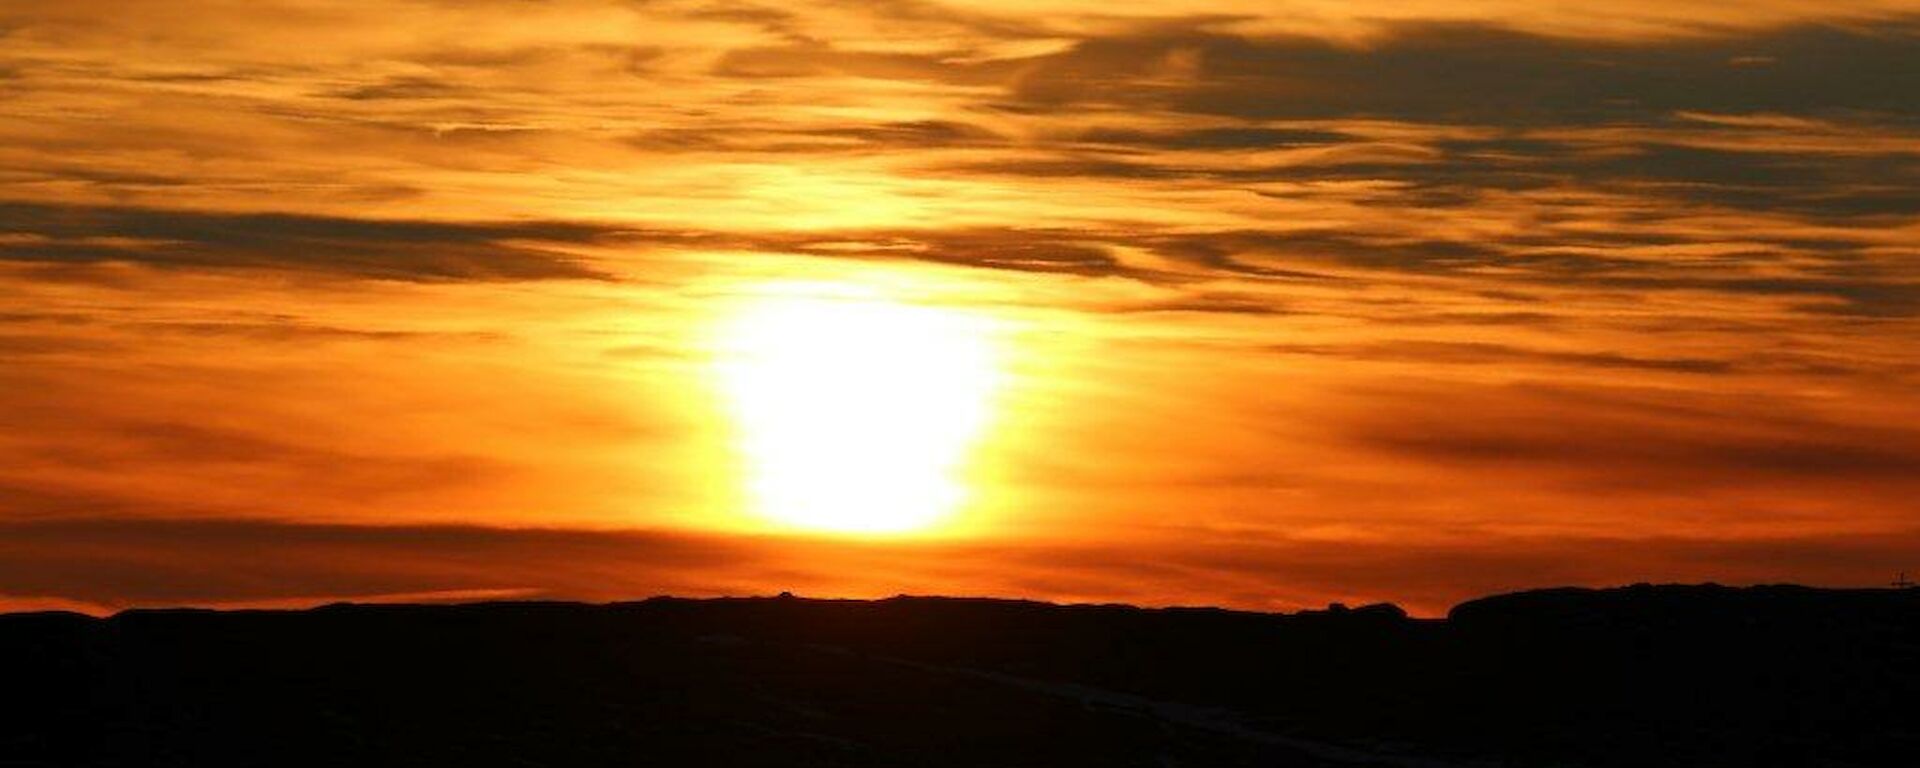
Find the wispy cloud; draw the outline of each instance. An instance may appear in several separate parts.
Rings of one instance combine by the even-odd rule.
[[[608,234],[604,229],[553,223],[513,224],[458,224],[281,214],[219,213],[25,203],[0,204],[0,227],[11,235],[0,243],[0,258],[48,263],[136,262],[178,268],[274,268],[404,280],[485,280],[607,277],[574,257],[539,245],[589,242]]]

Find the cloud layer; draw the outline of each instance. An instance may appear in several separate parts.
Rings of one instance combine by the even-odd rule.
[[[1142,4],[900,2],[763,6],[693,2],[77,2],[0,9],[0,461],[0,525],[10,529],[0,594],[103,605],[501,589],[605,597],[621,590],[939,590],[1270,606],[1341,597],[1405,597],[1431,609],[1476,590],[1549,582],[1690,578],[1870,581],[1911,548],[1920,460],[1920,84],[1920,6],[1908,1],[1612,4],[1604,14],[1515,2]],[[851,282],[993,317],[1019,352],[996,435],[977,457],[976,542],[903,550],[809,543],[800,550],[872,560],[873,581],[835,578],[744,530],[726,423],[705,379],[716,318],[772,283]],[[289,570],[250,576],[249,548],[285,535]],[[479,553],[524,548],[527,562],[489,574]]]

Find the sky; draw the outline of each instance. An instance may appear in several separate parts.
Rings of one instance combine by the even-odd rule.
[[[0,610],[302,605],[334,601],[799,593],[824,596],[952,594],[1273,610],[1390,600],[1426,616],[1479,594],[1541,586],[1693,581],[1878,586],[1920,563],[1920,1],[1570,2],[1531,0],[1113,2],[684,2],[680,0],[0,0]]]

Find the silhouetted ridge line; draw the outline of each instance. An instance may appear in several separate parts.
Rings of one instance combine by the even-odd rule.
[[[9,696],[33,705],[0,723],[0,765],[575,765],[1028,766],[1549,765],[1598,766],[1912,765],[1920,754],[1920,729],[1903,713],[1920,692],[1920,591],[1641,585],[1609,590],[1555,589],[1495,596],[1460,604],[1444,619],[1411,619],[1390,604],[1289,614],[902,596],[874,601],[793,598],[653,599],[627,603],[495,602],[449,605],[331,605],[305,611],[129,610],[105,619],[57,612],[0,616],[0,661]]]

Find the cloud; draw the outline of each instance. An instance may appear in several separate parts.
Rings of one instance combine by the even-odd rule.
[[[130,262],[177,268],[245,268],[324,273],[363,278],[421,281],[470,280],[607,279],[608,275],[550,246],[588,244],[611,235],[608,229],[558,223],[476,224],[345,218],[287,214],[228,213],[12,202],[0,206],[0,259],[57,264]]]
[[[1530,362],[1562,364],[1578,368],[1606,369],[1610,368],[1705,374],[1729,372],[1737,367],[1733,361],[1707,358],[1659,358],[1598,351],[1576,351],[1532,349],[1485,342],[1399,341],[1351,346],[1283,344],[1271,347],[1276,351],[1288,354],[1331,355],[1374,360],[1401,360],[1425,363],[1506,366]]]
[[[1262,120],[1375,117],[1422,121],[1514,125],[1646,120],[1682,110],[1735,113],[1827,114],[1854,112],[1911,113],[1920,78],[1904,65],[1920,48],[1920,25],[1911,20],[1859,28],[1805,25],[1765,32],[1646,41],[1603,41],[1553,37],[1478,23],[1405,23],[1388,26],[1373,38],[1359,44],[1306,36],[1245,37],[1174,28],[1088,39],[1063,52],[1039,58],[1024,68],[1013,93],[1024,102],[1055,105],[1089,102]],[[1768,57],[1766,66],[1729,66],[1731,60]]]
[[[1793,506],[1800,490],[1820,487],[1891,498],[1920,489],[1920,431],[1896,424],[1871,424],[1809,412],[1717,399],[1705,394],[1640,393],[1625,387],[1564,387],[1520,384],[1453,394],[1430,392],[1396,405],[1378,405],[1345,418],[1347,440],[1431,466],[1472,473],[1509,471],[1532,476],[1534,483],[1566,482],[1567,487],[1616,490],[1627,494],[1706,493],[1719,489],[1773,489],[1775,504]],[[1580,355],[1564,360],[1592,370],[1653,365],[1660,362],[1610,360],[1606,355]],[[1438,354],[1459,354],[1460,346],[1439,346]]]
[[[277,433],[269,423],[237,428],[152,415],[147,419],[69,419],[64,432],[53,436],[46,418],[28,414],[0,414],[0,426],[35,436],[33,454],[0,477],[0,498],[10,499],[11,514],[28,517],[69,513],[77,509],[117,509],[129,504],[207,512],[257,513],[331,502],[365,505],[384,499],[473,486],[498,474],[503,468],[500,461],[446,448],[437,453],[401,450],[350,449],[324,445],[309,437]],[[252,495],[262,488],[299,487],[302,498],[274,501]],[[195,500],[178,489],[203,483],[215,493]]]
[[[1352,136],[1334,131],[1298,128],[1234,127],[1216,127],[1171,131],[1146,131],[1134,129],[1099,128],[1090,129],[1078,135],[1077,140],[1099,144],[1111,144],[1123,147],[1156,147],[1178,150],[1232,150],[1261,149],[1305,145],[1313,146],[1331,144],[1352,140]]]

